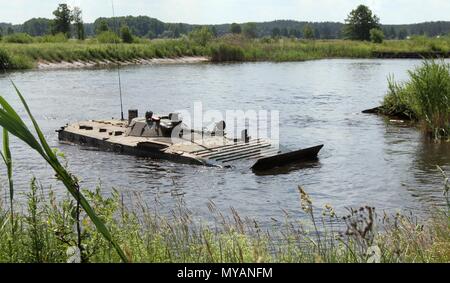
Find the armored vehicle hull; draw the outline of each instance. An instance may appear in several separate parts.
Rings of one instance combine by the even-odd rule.
[[[316,159],[323,145],[292,152],[283,152],[269,141],[261,139],[251,139],[244,134],[241,139],[230,139],[225,136],[224,131],[208,132],[201,132],[188,129],[180,126],[181,121],[174,121],[172,117],[156,118],[152,116],[144,118],[135,118],[128,121],[116,120],[92,120],[79,122],[67,125],[58,130],[59,140],[62,142],[80,145],[117,153],[170,160],[176,162],[196,165],[230,167],[233,163],[247,160],[252,161],[254,171],[265,170],[294,163]]]

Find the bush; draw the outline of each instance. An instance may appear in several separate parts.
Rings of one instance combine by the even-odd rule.
[[[195,43],[202,46],[206,46],[213,38],[214,36],[210,29],[206,27],[201,27],[203,28],[196,29],[189,33],[189,39],[193,41]]]
[[[248,23],[244,25],[243,30],[244,35],[249,38],[256,38],[258,35],[258,31],[257,27],[255,23]]]
[[[114,32],[110,31],[106,31],[99,34],[96,38],[99,43],[111,44],[112,43],[120,43],[121,41],[121,40]]]
[[[0,50],[0,69],[3,69],[3,66],[6,69],[8,69],[8,65],[10,64],[10,55],[5,51],[1,49]]]
[[[33,43],[33,38],[29,35],[25,33],[17,33],[6,36],[5,35],[4,41],[8,43],[12,43],[27,44]]]
[[[388,95],[385,96],[382,109],[383,113],[390,116],[397,116],[395,117],[405,118],[413,120],[417,119],[416,115],[411,108],[408,94],[402,84],[397,83],[394,79],[394,77],[389,77],[388,82],[388,86],[389,90]]]
[[[121,38],[123,43],[127,43],[130,44],[134,42],[133,36],[128,26],[123,26],[121,29]]]
[[[67,42],[68,40],[68,39],[64,33],[59,33],[55,35],[47,35],[40,37],[36,37],[35,40],[36,42],[43,43],[60,43]]]
[[[142,38],[137,36],[133,36],[133,43],[137,44],[141,44],[150,43],[150,40],[146,38]]]
[[[241,47],[223,44],[219,44],[221,45],[213,47],[211,49],[212,62],[226,62],[239,61],[243,61],[244,59],[244,52],[242,48]]]
[[[18,70],[25,69],[30,69],[32,68],[34,64],[32,59],[27,56],[23,55],[14,55],[4,50],[0,49],[0,70],[7,69],[5,70],[14,69]]]
[[[424,122],[427,130],[436,138],[450,136],[450,64],[443,62],[431,61],[424,61],[421,67],[409,72],[410,80],[402,85],[389,80],[390,90],[384,101],[383,110],[386,114],[399,113],[406,113],[413,118]]]
[[[375,43],[383,43],[385,36],[382,30],[375,28],[370,30],[370,37],[372,42]]]

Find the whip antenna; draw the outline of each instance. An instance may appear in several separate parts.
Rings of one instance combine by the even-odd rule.
[[[120,60],[118,60],[117,63],[117,69],[119,88],[120,99],[121,115],[121,120],[124,121],[123,101],[122,94],[121,74],[120,64]],[[120,32],[118,29],[117,20],[115,16],[114,0],[111,0],[113,17],[114,27],[116,33],[119,34]],[[118,43],[116,39],[116,37],[114,40],[117,54],[118,54]]]

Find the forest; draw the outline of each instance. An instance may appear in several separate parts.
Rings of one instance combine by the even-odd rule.
[[[254,34],[257,38],[282,36],[287,37],[304,38],[305,26],[311,26],[315,39],[340,39],[345,37],[342,31],[345,23],[333,22],[309,22],[289,20],[276,20],[268,22],[212,25],[206,25],[219,37],[231,32],[231,26],[236,25],[243,29],[247,26],[253,26],[256,31]],[[92,37],[96,35],[104,22],[112,29],[117,25],[129,27],[133,34],[140,37],[146,37],[150,39],[159,38],[177,38],[202,26],[183,23],[166,23],[154,18],[146,16],[126,16],[128,17],[106,18],[99,18],[93,23],[83,23],[86,37]],[[405,25],[382,25],[383,31],[387,39],[404,39],[409,36],[418,35],[424,35],[432,37],[450,34],[450,22],[446,21],[439,21],[437,22],[429,22]],[[26,33],[32,36],[43,36],[51,33],[52,20],[43,18],[33,18],[20,25],[15,25],[8,23],[0,23],[0,34],[5,35],[15,33]],[[76,29],[72,29],[73,37]]]

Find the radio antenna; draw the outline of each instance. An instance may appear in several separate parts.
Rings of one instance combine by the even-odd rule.
[[[121,120],[124,121],[123,101],[122,94],[121,72],[120,65],[120,60],[118,60],[117,63],[117,69],[119,88],[120,99],[121,115]],[[114,26],[115,32],[120,35],[120,31],[118,27],[117,20],[115,16],[114,0],[111,0],[112,9]],[[116,49],[117,55],[118,53],[118,43],[115,37],[114,41]]]

